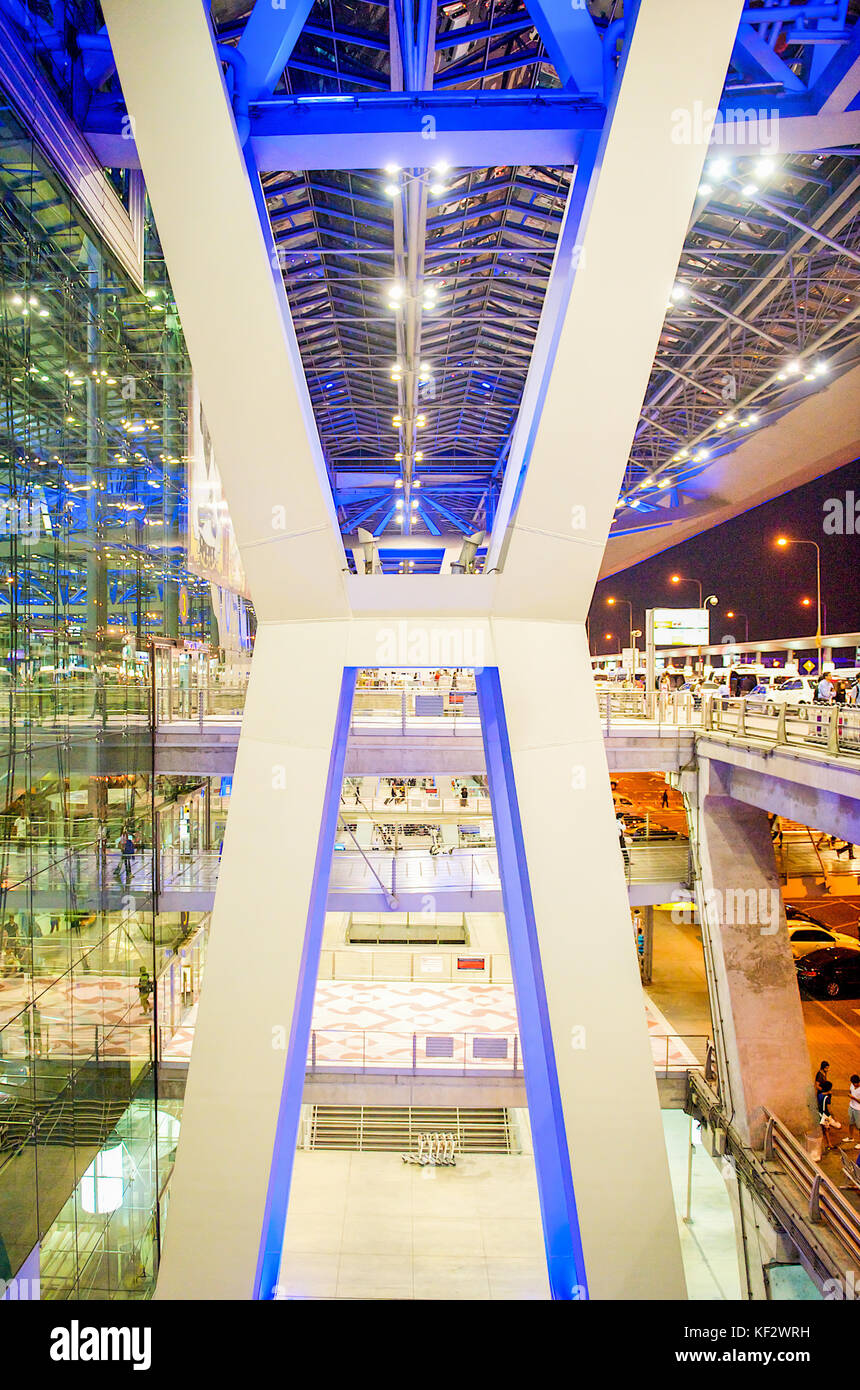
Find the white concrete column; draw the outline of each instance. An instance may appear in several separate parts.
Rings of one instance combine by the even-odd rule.
[[[693,114],[717,108],[740,16],[743,0],[644,0],[638,9],[587,195],[583,202],[576,245],[577,268],[505,557],[497,609],[513,616],[585,619],[603,556],[708,147],[707,135]],[[497,534],[490,549],[491,567],[498,550]]]
[[[798,1137],[818,1133],[810,1064],[795,970],[789,946],[782,898],[766,811],[741,803],[725,795],[718,764],[700,761],[695,831],[701,875],[698,890],[699,913],[711,967],[711,1012],[722,1042],[718,1049],[723,1103],[739,1133],[754,1147],[762,1146],[764,1125],[763,1105],[772,1110]]]
[[[290,1034],[302,976],[314,987],[318,960],[305,957],[308,910],[346,646],[346,624],[265,624],[259,629],[239,748],[186,1095],[157,1295],[169,1299],[251,1299],[254,1289]]]
[[[583,625],[493,620],[493,627],[544,981],[590,1296],[599,1299],[685,1298],[685,1286],[655,1076],[607,768]]]

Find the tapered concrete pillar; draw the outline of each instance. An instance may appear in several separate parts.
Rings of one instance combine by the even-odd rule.
[[[737,1129],[753,1147],[762,1146],[766,1105],[799,1137],[817,1133],[817,1119],[802,1012],[766,810],[750,807],[725,795],[719,765],[704,759],[700,765],[694,830],[700,864],[699,911],[710,969],[711,1011],[722,1040],[718,1050],[723,1101]]]
[[[538,943],[590,1297],[619,1299],[684,1298],[686,1293],[652,1057],[609,780],[583,625],[494,621],[493,626]],[[624,1142],[606,1139],[621,1124]]]
[[[193,1050],[157,1290],[158,1299],[251,1299],[264,1267],[271,1226],[276,1228],[274,1267],[276,1276],[303,1086],[311,1008],[317,972],[334,827],[322,825],[328,782],[334,780],[334,818],[338,809],[346,730],[336,728],[345,661],[345,624],[266,624],[259,631],[245,710]],[[294,679],[300,671],[314,671],[314,681]]]

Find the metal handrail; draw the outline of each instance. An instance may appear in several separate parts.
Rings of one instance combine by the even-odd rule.
[[[312,1029],[306,1062],[307,1073],[320,1072],[410,1071],[468,1075],[489,1071],[498,1076],[521,1076],[524,1066],[521,1041],[517,1033],[495,1033],[488,1030],[447,1030],[442,1026],[435,1030],[419,1032],[408,1028],[386,1030],[353,1028],[345,1025]],[[468,1055],[468,1042],[479,1039],[506,1044],[504,1056],[481,1055]],[[351,1042],[347,1056],[327,1059],[320,1054],[326,1037],[335,1042]],[[429,1040],[439,1043],[450,1042],[450,1056],[441,1052],[428,1057],[426,1045]],[[368,1040],[378,1042],[388,1055],[378,1060],[368,1059]],[[423,1056],[419,1052],[419,1046],[424,1043]]]
[[[777,1163],[799,1188],[807,1203],[810,1220],[826,1226],[855,1259],[860,1260],[860,1215],[846,1200],[839,1189],[810,1157],[787,1127],[768,1108],[764,1107],[766,1121],[764,1151],[766,1159]]]

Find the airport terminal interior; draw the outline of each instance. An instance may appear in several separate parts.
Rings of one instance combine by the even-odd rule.
[[[860,27],[857,0],[0,0],[0,1294],[28,1300],[852,1300],[860,1255]]]

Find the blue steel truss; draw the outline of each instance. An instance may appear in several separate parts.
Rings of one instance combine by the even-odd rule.
[[[559,231],[583,139],[600,130],[636,1],[496,0],[295,0],[281,8],[248,0],[211,0],[212,26],[237,124],[260,175],[342,529],[433,534],[491,529],[542,310],[549,339],[567,296],[549,294]],[[856,111],[860,138],[860,0],[750,0],[743,12],[719,110],[724,123],[752,109],[771,121],[816,116],[816,148],[784,156],[769,169],[760,154],[710,161],[687,236],[616,514],[615,532],[665,525],[706,493],[711,463],[858,360],[858,149],[829,139],[833,116]],[[0,7],[28,41],[57,91],[107,165],[134,165],[137,157],[97,0],[0,0]],[[386,174],[403,149],[407,168]],[[406,292],[399,306],[389,301],[392,285]],[[443,149],[450,169],[432,171]],[[397,484],[407,506],[395,507]]]

